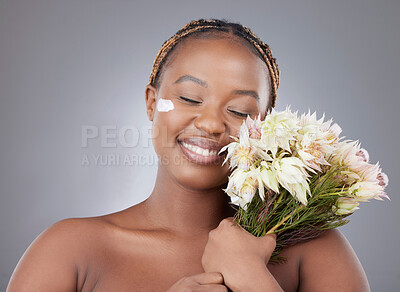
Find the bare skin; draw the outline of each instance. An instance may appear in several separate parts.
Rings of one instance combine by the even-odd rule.
[[[168,157],[168,162],[159,164],[155,186],[148,199],[123,211],[99,217],[66,219],[56,223],[40,235],[27,250],[15,269],[7,291],[227,291],[227,287],[234,291],[369,291],[368,282],[362,267],[350,245],[338,230],[330,230],[314,240],[286,248],[282,254],[288,262],[278,265],[267,264],[275,245],[275,236],[271,235],[260,238],[256,238],[231,222],[234,211],[229,204],[229,199],[222,190],[226,183],[229,172],[227,165],[221,166],[221,162],[213,164],[202,164],[186,156],[179,142],[195,136],[224,146],[230,142],[229,135],[236,135],[244,117],[237,113],[245,113],[255,117],[259,112],[263,113],[270,94],[266,65],[243,45],[237,42],[225,39],[192,39],[179,48],[177,56],[165,72],[159,91],[147,84],[145,93],[148,117],[153,123],[153,144],[158,156],[163,159]],[[175,108],[172,112],[157,112],[156,103],[160,97],[173,101]],[[179,77],[187,73],[207,83],[201,85],[192,81],[174,83]],[[258,101],[253,96],[232,94],[235,89],[255,91],[259,96]],[[188,101],[180,95],[198,102]]]

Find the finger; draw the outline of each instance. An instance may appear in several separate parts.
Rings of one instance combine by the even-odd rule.
[[[260,242],[263,247],[264,251],[269,254],[270,252],[271,254],[276,247],[276,243],[277,235],[275,234],[265,234],[264,236],[260,237],[259,238]]]
[[[273,234],[266,234],[271,237],[276,241],[277,237],[276,233],[271,233]]]
[[[203,285],[206,284],[222,284],[224,280],[222,274],[218,272],[206,272],[204,273],[203,273],[192,276],[192,279],[198,283]]]
[[[272,234],[266,234],[260,237],[261,239],[269,241],[276,241],[277,237],[278,236],[274,233],[270,233]]]
[[[204,291],[223,292],[228,292],[228,288],[225,285],[221,284],[208,284],[204,285],[201,285],[202,288],[204,288]]]
[[[224,225],[224,226],[228,226],[242,229],[244,230],[240,225],[238,222],[237,223],[234,217],[228,217],[224,219],[220,222],[219,226]]]

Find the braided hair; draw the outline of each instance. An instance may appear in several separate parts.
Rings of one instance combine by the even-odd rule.
[[[194,20],[187,24],[167,40],[163,44],[155,58],[149,80],[149,84],[158,89],[162,78],[163,69],[167,67],[173,58],[172,53],[174,50],[182,41],[190,36],[200,38],[222,38],[221,33],[228,33],[232,37],[236,36],[245,45],[257,56],[265,62],[268,68],[271,84],[272,97],[270,103],[267,108],[267,112],[271,110],[275,105],[276,98],[279,85],[279,81],[280,71],[276,62],[276,59],[272,57],[272,52],[269,46],[258,38],[249,28],[239,23],[229,22],[224,19],[201,19],[197,20]]]

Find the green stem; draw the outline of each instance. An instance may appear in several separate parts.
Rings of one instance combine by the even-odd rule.
[[[297,212],[303,208],[304,206],[305,205],[300,205],[292,212],[286,216],[278,223],[267,232],[266,234],[271,234],[284,223]]]
[[[330,192],[332,193],[319,194],[318,197],[323,197],[335,195],[340,194],[347,194],[350,192],[348,191],[341,191],[339,192]]]

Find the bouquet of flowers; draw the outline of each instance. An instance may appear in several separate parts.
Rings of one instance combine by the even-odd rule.
[[[384,190],[388,183],[388,176],[380,170],[379,162],[375,164],[369,163],[368,151],[360,147],[359,141],[344,140],[339,136],[341,129],[336,123],[332,125],[332,119],[324,123],[324,114],[321,119],[316,119],[316,112],[299,115],[286,106],[286,110],[280,112],[273,110],[262,122],[259,115],[255,120],[248,117],[240,128],[239,137],[232,137],[234,141],[222,148],[220,152],[227,151],[224,165],[229,159],[231,174],[225,191],[231,198],[231,202],[236,206],[235,221],[252,234],[256,236],[273,233],[277,233],[277,246],[269,262],[279,262],[285,259],[279,255],[280,251],[287,246],[317,237],[324,230],[338,227],[348,223],[347,217],[359,208],[359,202],[366,202],[372,199],[382,200],[388,197]]]

